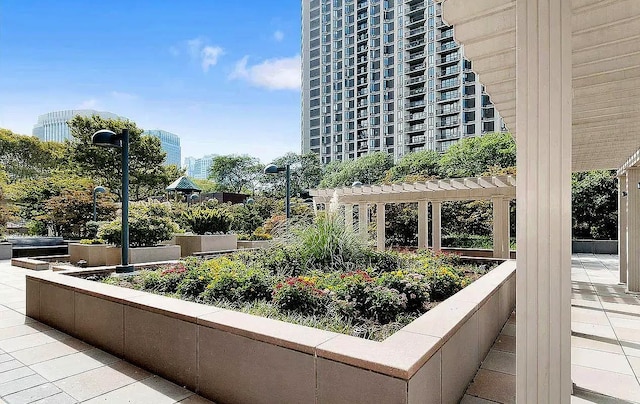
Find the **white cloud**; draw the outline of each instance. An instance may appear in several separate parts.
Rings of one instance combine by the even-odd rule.
[[[262,87],[273,90],[299,90],[301,86],[301,63],[300,54],[292,57],[270,59],[258,64],[248,66],[249,56],[246,56],[237,62],[234,70],[229,77],[231,79],[243,79],[258,87]]]
[[[208,71],[210,66],[216,65],[219,57],[224,54],[223,48],[216,46],[205,46],[201,51],[201,65],[204,72]]]
[[[284,34],[282,31],[278,30],[276,30],[273,35],[273,37],[275,41],[280,42],[284,39]]]
[[[95,109],[99,106],[99,102],[96,98],[93,98],[85,100],[83,102],[79,104],[77,108],[80,109]]]

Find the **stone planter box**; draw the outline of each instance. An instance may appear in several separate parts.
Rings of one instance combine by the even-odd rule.
[[[485,356],[515,307],[516,266],[514,261],[507,261],[383,341],[377,342],[148,293],[94,282],[53,272],[36,272],[26,276],[26,314],[32,317],[168,379],[216,402],[235,403],[260,403],[289,402],[312,403],[458,403]]]
[[[573,239],[572,242],[572,253],[582,253],[605,254],[618,254],[618,240],[585,240]]]
[[[102,266],[106,265],[106,250],[108,246],[105,244],[92,244],[94,245],[75,243],[69,243],[69,250],[70,260],[73,264],[77,264],[81,260],[86,261],[88,267]]]
[[[0,244],[0,260],[4,260],[13,258],[12,257],[12,243],[3,242],[1,243]]]
[[[237,249],[237,235],[233,234],[221,235],[180,235],[174,235],[174,240],[175,244],[181,247],[181,256],[184,257],[191,255],[196,252],[207,252],[214,251],[233,250]]]
[[[256,241],[242,240],[238,240],[237,243],[237,248],[239,249],[256,248],[265,248],[269,247],[272,243],[272,241],[270,240],[260,240]]]
[[[143,247],[129,248],[129,264],[135,264],[153,262],[169,261],[178,260],[181,258],[181,247],[178,245],[169,245],[165,246]],[[105,250],[105,255],[106,265],[111,266],[121,264],[121,247],[109,246]]]

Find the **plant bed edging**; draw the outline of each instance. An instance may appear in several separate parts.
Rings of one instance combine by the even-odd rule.
[[[129,248],[129,264],[135,264],[153,262],[171,261],[180,259],[181,249],[180,245],[161,245],[153,247],[141,247]],[[105,251],[106,260],[105,265],[109,266],[118,265],[121,263],[122,252],[120,247],[108,246]]]
[[[507,261],[382,342],[377,342],[137,291],[52,273],[27,274],[27,315],[60,329],[189,388],[211,399],[224,402],[333,402],[337,400],[357,402],[413,402],[418,398],[432,402],[458,401],[515,306],[515,261]]]
[[[192,235],[176,234],[173,239],[175,244],[180,246],[182,257],[185,257],[191,255],[195,252],[204,252],[226,250],[235,250],[237,247],[237,234],[205,235]]]

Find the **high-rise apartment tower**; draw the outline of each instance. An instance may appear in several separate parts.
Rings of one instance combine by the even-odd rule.
[[[323,163],[357,158],[370,152],[383,151],[393,154],[396,160],[408,153],[420,150],[444,151],[461,138],[504,130],[502,122],[471,68],[470,62],[464,58],[463,47],[454,41],[453,28],[442,22],[440,5],[431,0],[302,0],[303,25],[302,34],[302,151],[319,153]]]

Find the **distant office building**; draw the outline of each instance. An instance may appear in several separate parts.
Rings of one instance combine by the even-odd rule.
[[[169,165],[173,164],[180,167],[181,159],[181,150],[180,139],[178,135],[162,130],[146,130],[142,133],[145,135],[148,135],[156,137],[161,141],[162,150],[167,153],[167,157],[164,165]]]
[[[95,115],[105,119],[126,119],[110,112],[91,110],[62,110],[40,115],[36,124],[33,129],[32,134],[41,140],[46,141],[61,142],[71,138],[70,130],[67,124],[68,121],[72,119],[77,115],[88,117]]]
[[[184,166],[186,169],[186,173],[188,177],[198,179],[207,179],[212,162],[215,155],[208,155],[201,158],[186,157],[184,161]]]

